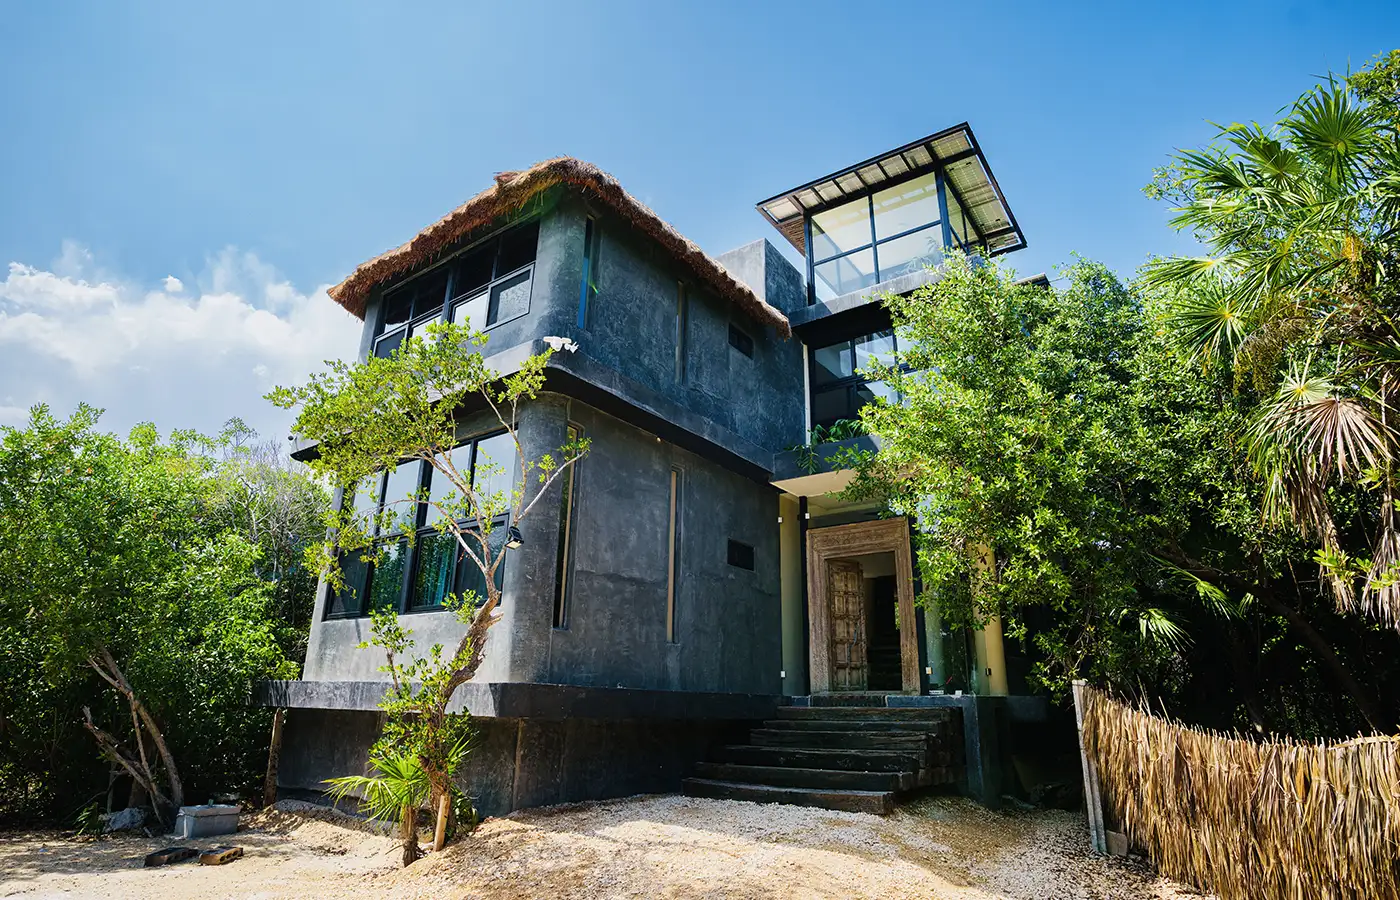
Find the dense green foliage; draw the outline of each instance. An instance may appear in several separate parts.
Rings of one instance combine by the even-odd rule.
[[[267,576],[256,537],[231,524],[229,468],[213,453],[226,445],[181,433],[164,442],[149,425],[136,428],[126,441],[96,430],[97,411],[82,406],[67,422],[36,406],[27,428],[0,431],[0,617],[0,815],[68,818],[93,801],[107,802],[109,764],[100,758],[96,732],[110,736],[113,749],[138,763],[146,756],[157,792],[172,804],[178,795],[202,803],[215,793],[236,792],[257,781],[265,758],[270,712],[248,705],[254,680],[294,676],[298,668],[287,654],[304,645],[303,619],[278,616],[279,595],[288,587]],[[308,504],[325,493],[301,475]],[[83,730],[83,707],[90,708],[96,733]],[[135,705],[114,688],[113,680],[130,685]],[[124,791],[114,798],[119,808],[127,799]],[[319,528],[319,508],[310,519]]]
[[[1198,723],[1316,737],[1395,727],[1399,707],[1396,620],[1400,602],[1400,522],[1395,505],[1400,333],[1393,320],[1400,253],[1400,55],[1392,54],[1348,82],[1332,81],[1306,94],[1275,127],[1231,125],[1209,149],[1181,154],[1149,190],[1177,204],[1175,223],[1205,243],[1209,257],[1156,260],[1138,285],[1126,285],[1089,262],[1069,266],[1058,290],[1022,285],[995,265],[951,259],[938,283],[889,303],[900,331],[900,366],[881,373],[900,389],[903,405],[872,405],[862,418],[885,443],[852,491],[889,495],[895,508],[919,518],[923,602],[937,605],[947,620],[974,627],[999,614],[1033,663],[1029,680],[1060,693],[1079,675],[1163,702]]]

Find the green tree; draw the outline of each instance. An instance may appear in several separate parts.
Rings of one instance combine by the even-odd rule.
[[[1020,284],[998,265],[952,258],[938,281],[907,296],[887,298],[903,348],[896,365],[866,374],[890,380],[902,402],[869,405],[861,417],[883,448],[864,463],[851,495],[885,497],[896,511],[916,518],[923,605],[935,604],[951,623],[979,628],[992,615],[1002,616],[1008,640],[1027,640],[1035,651],[1034,681],[1060,693],[1076,675],[1182,703],[1195,720],[1218,726],[1325,735],[1355,731],[1350,712],[1329,719],[1299,697],[1336,692],[1352,698],[1361,719],[1380,729],[1393,720],[1394,706],[1356,676],[1395,650],[1393,635],[1356,630],[1320,600],[1317,587],[1295,573],[1308,552],[1295,527],[1262,519],[1265,486],[1253,471],[1241,437],[1249,425],[1250,405],[1221,368],[1205,371],[1177,351],[1163,313],[1178,300],[1172,288],[1141,295],[1098,265],[1080,262],[1065,271],[1065,288],[1048,290]]]
[[[501,591],[496,576],[524,521],[551,486],[588,451],[588,439],[572,439],[556,450],[531,459],[523,450],[516,427],[521,405],[537,397],[553,347],[525,358],[514,373],[503,376],[486,365],[480,352],[486,336],[448,322],[429,326],[425,337],[410,338],[390,356],[352,364],[337,362],[298,388],[279,387],[267,396],[280,407],[298,409],[294,432],[317,444],[318,455],[309,465],[348,498],[328,516],[330,537],[311,555],[334,589],[345,589],[340,561],[351,553],[367,561],[385,558],[373,534],[402,532],[402,539],[413,540],[411,522],[420,504],[430,503],[436,508],[435,529],[455,545],[462,560],[481,570],[486,594],[447,598],[465,626],[460,642],[448,653],[438,644],[415,658],[410,633],[400,628],[391,610],[375,617],[374,641],[385,649],[391,683],[383,704],[391,718],[380,753],[414,751],[431,784],[431,798],[441,817],[454,793],[453,774],[461,761],[462,736],[469,727],[464,717],[447,712],[453,696],[481,667],[488,630],[499,618]],[[463,410],[489,409],[514,444],[518,475],[494,463],[465,472],[452,452],[460,443],[457,420]],[[441,493],[416,490],[401,497],[386,497],[383,510],[372,514],[360,513],[352,501],[358,486],[406,461],[426,462],[451,489]],[[511,540],[492,541],[495,521],[506,515]],[[509,485],[506,489],[488,490],[488,483]]]
[[[62,774],[57,760],[72,747],[44,741],[45,729],[82,721],[103,753],[147,792],[165,821],[191,791],[224,791],[247,782],[267,725],[268,712],[247,706],[253,680],[295,675],[276,643],[267,586],[255,576],[256,549],[239,536],[219,529],[211,515],[212,461],[198,452],[198,436],[182,433],[164,443],[151,426],[138,426],[126,442],[95,430],[99,412],[84,406],[65,422],[38,405],[26,429],[0,428],[0,575],[0,627],[6,636],[2,669],[18,690],[18,698],[5,697],[5,720],[17,747],[46,746],[48,758],[9,761],[12,777],[32,783]],[[34,700],[41,697],[63,703],[35,718]],[[51,800],[70,785],[52,783],[44,789]],[[92,772],[79,762],[68,764],[87,781]]]
[[[1400,623],[1400,514],[1396,511],[1397,451],[1400,441],[1394,410],[1400,395],[1400,332],[1393,315],[1400,296],[1394,276],[1400,261],[1400,97],[1396,90],[1397,53],[1347,81],[1333,79],[1302,96],[1275,126],[1230,124],[1209,148],[1179,154],[1149,191],[1176,202],[1175,226],[1205,243],[1207,255],[1157,260],[1146,273],[1150,284],[1177,286],[1167,321],[1183,346],[1205,364],[1231,368],[1243,392],[1258,396],[1242,439],[1266,486],[1263,509],[1272,520],[1288,519],[1303,528],[1319,548],[1316,556],[1339,610],[1364,612],[1388,624]],[[1375,507],[1374,513],[1341,521],[1357,488]],[[1367,533],[1356,532],[1364,516]]]
[[[228,420],[222,432],[212,440],[206,452],[216,460],[212,473],[216,485],[211,510],[217,526],[240,535],[259,549],[253,569],[273,594],[275,619],[279,624],[279,641],[289,659],[304,660],[316,589],[317,572],[306,565],[305,550],[324,540],[326,515],[330,505],[330,491],[302,464],[291,459],[283,441],[262,438],[239,418]]]

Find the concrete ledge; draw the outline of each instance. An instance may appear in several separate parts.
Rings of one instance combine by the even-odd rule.
[[[876,453],[882,446],[878,437],[871,435],[863,435],[840,441],[824,443],[814,448],[817,466],[811,472],[802,466],[802,451],[791,449],[775,454],[772,466],[772,481],[776,483],[836,471],[841,468],[840,458],[848,449]]]
[[[787,314],[793,330],[875,301],[885,294],[903,294],[939,280],[941,274],[935,269],[924,269],[891,279],[862,290],[848,293],[829,300],[793,310]]]
[[[455,695],[449,711],[467,712],[476,717],[557,720],[571,719],[760,720],[773,717],[781,699],[778,695],[626,689],[531,683],[464,684]],[[255,685],[253,701],[256,705],[295,708],[376,711],[387,686],[385,682],[349,681],[265,681]]]

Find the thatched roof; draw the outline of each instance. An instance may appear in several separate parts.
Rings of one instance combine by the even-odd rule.
[[[404,244],[359,265],[349,277],[329,290],[329,296],[358,318],[364,317],[367,298],[375,286],[427,262],[467,234],[515,210],[546,189],[561,184],[576,188],[598,199],[659,244],[707,286],[765,325],[771,325],[785,338],[791,334],[787,316],[758,297],[753,290],[730,274],[725,268],[624,190],[615,178],[595,166],[568,156],[543,161],[524,171],[499,173],[493,184]]]

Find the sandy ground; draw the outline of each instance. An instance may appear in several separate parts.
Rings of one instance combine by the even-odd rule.
[[[998,814],[956,798],[928,798],[887,817],[666,795],[522,812],[485,822],[474,835],[403,871],[397,842],[363,822],[303,804],[284,802],[275,810],[254,815],[236,836],[184,843],[205,848],[233,842],[245,848],[246,857],[218,868],[188,863],[153,869],[142,868],[144,854],[172,843],[168,838],[116,837],[98,841],[75,841],[56,834],[0,834],[0,897],[99,897],[108,900],[183,898],[431,898],[849,898],[892,898],[1057,900],[1061,898],[1173,898],[1194,896],[1149,873],[1140,863],[1096,858],[1084,851],[1084,827],[1077,813],[1045,812]]]

